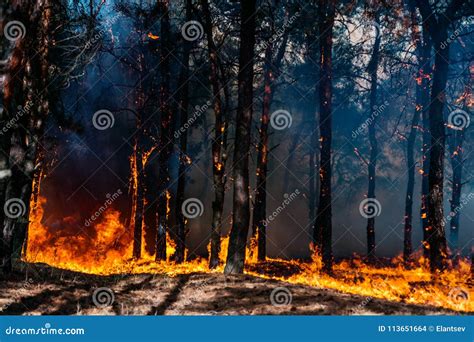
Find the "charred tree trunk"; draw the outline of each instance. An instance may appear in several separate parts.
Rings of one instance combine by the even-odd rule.
[[[266,186],[267,174],[268,152],[268,126],[270,118],[270,110],[273,94],[272,84],[274,76],[271,67],[273,56],[273,46],[269,42],[265,54],[264,81],[264,92],[262,113],[259,134],[259,138],[257,158],[257,167],[256,171],[257,181],[255,195],[255,202],[253,212],[253,234],[256,241],[258,250],[257,257],[260,262],[266,260],[266,227],[265,223],[266,217]]]
[[[367,69],[371,79],[370,96],[370,109],[369,114],[371,119],[373,119],[368,129],[370,148],[370,152],[368,164],[368,189],[367,198],[370,200],[375,201],[376,171],[376,167],[378,151],[378,143],[376,135],[376,124],[378,115],[377,110],[377,102],[378,74],[380,42],[381,41],[380,34],[377,34],[375,40],[371,58]],[[370,262],[373,262],[375,258],[375,215],[369,215],[367,223],[367,255]],[[375,22],[379,24],[378,14],[376,14]]]
[[[319,242],[321,252],[324,271],[329,273],[332,269],[332,193],[331,180],[332,176],[331,157],[332,133],[332,58],[333,30],[335,14],[335,0],[322,0],[319,4],[319,16],[318,20],[319,40],[319,50],[320,54],[319,65],[320,74],[319,95],[319,107],[320,153],[320,192],[316,222],[314,232],[314,240]]]
[[[176,199],[176,209],[175,209],[177,225],[178,225],[177,231],[176,252],[175,259],[177,263],[182,263],[185,259],[186,221],[181,208],[185,198],[184,199],[186,181],[187,155],[187,132],[183,132],[180,137],[179,144],[179,156],[178,181]],[[190,41],[184,40],[183,45],[182,67],[178,82],[179,92],[179,108],[181,127],[184,127],[188,120],[189,94],[189,62],[191,47]],[[192,18],[192,0],[185,0],[186,14],[186,21],[189,22]]]
[[[132,173],[134,178],[134,189],[131,190],[134,191],[133,198],[134,196],[134,231],[133,254],[134,259],[141,259],[142,241],[143,222],[144,200],[144,176],[143,161],[141,149],[139,145],[139,140],[137,137],[135,140],[135,148],[133,160],[133,169]],[[137,123],[137,127],[139,127],[139,123]]]
[[[253,108],[254,55],[256,20],[255,22],[256,0],[246,0],[241,2],[241,11],[240,48],[238,82],[238,104],[236,120],[236,131],[233,164],[234,168],[233,220],[233,224],[231,229],[225,273],[242,273],[244,269],[246,244],[249,227],[250,216],[249,197],[249,167],[250,139]]]
[[[463,155],[464,130],[455,130],[450,138],[452,147],[451,150],[452,182],[452,192],[450,204],[450,243],[454,261],[456,264],[460,257],[460,252],[458,242],[460,216],[460,212],[462,208],[461,202],[462,184]]]
[[[32,183],[37,170],[38,144],[42,135],[44,122],[49,110],[49,88],[50,84],[49,69],[50,62],[49,57],[50,42],[55,40],[51,37],[50,24],[51,26],[52,9],[49,1],[45,1],[40,8],[33,3],[17,4],[12,13],[12,18],[24,23],[29,34],[14,40],[14,46],[3,88],[3,108],[18,124],[9,128],[5,135],[5,142],[10,144],[5,152],[5,156],[13,150],[13,145],[16,154],[12,165],[7,174],[11,176],[3,189],[6,202],[2,203],[3,219],[3,271],[8,274],[12,268],[12,258],[14,253],[21,251],[26,234],[29,204],[32,191]]]
[[[275,57],[273,53],[274,45],[269,41],[265,53],[264,80],[264,92],[261,122],[259,133],[259,142],[257,148],[257,162],[256,175],[257,179],[255,197],[255,202],[253,212],[253,228],[252,232],[257,244],[257,257],[260,262],[266,260],[266,200],[267,196],[266,189],[267,174],[268,170],[269,144],[268,126],[270,118],[270,111],[275,87],[274,82],[279,73],[280,65],[285,53],[288,37],[288,29],[284,34],[282,42]]]
[[[221,92],[221,88],[218,76],[219,65],[218,50],[214,42],[213,35],[213,26],[208,0],[201,0],[202,7],[204,18],[204,28],[207,38],[208,51],[210,66],[210,74],[209,79],[212,87],[213,103],[213,109],[215,118],[214,131],[215,136],[212,145],[213,178],[215,198],[212,204],[212,209],[213,207],[210,255],[209,265],[211,269],[217,267],[219,263],[219,256],[221,244],[222,218],[224,206],[226,177],[225,176],[225,169],[227,157],[227,122],[223,115]]]
[[[420,103],[419,98],[420,94],[419,87],[417,87],[416,103],[417,103],[411,124],[410,132],[408,137],[406,150],[407,154],[407,161],[406,159],[408,174],[408,178],[405,202],[404,229],[404,243],[403,256],[405,264],[409,261],[413,249],[412,244],[412,220],[413,200],[415,176],[415,170],[416,164],[414,156],[414,147],[416,140],[418,121],[419,123],[421,108],[417,105]]]
[[[427,118],[427,108],[429,104],[430,66],[431,47],[430,40],[423,28],[423,34],[420,34],[419,26],[416,14],[416,9],[413,2],[409,2],[411,14],[413,40],[416,45],[416,50],[418,58],[418,69],[416,77],[415,104],[415,110],[411,124],[410,132],[407,141],[407,162],[408,178],[405,202],[404,229],[404,243],[403,258],[406,265],[409,261],[413,250],[412,237],[413,207],[413,196],[414,192],[416,161],[414,155],[414,151],[418,127],[422,116],[424,129],[428,130],[425,125]],[[429,136],[423,133],[422,171],[424,169]],[[425,200],[424,193],[422,190],[422,203],[421,208],[423,221],[424,202]],[[422,172],[423,182],[425,178]]]
[[[421,90],[422,122],[423,128],[422,141],[423,139],[422,145],[421,196],[421,201],[420,214],[423,233],[423,253],[425,258],[428,258],[429,254],[429,249],[427,248],[428,232],[428,207],[429,185],[428,179],[430,158],[429,159],[429,154],[431,139],[429,128],[429,110],[430,92],[432,72],[431,67],[431,53],[432,45],[430,37],[423,27],[423,38],[422,55],[421,68],[419,71],[419,79],[421,76]]]
[[[168,1],[159,1],[157,5],[160,7],[161,21],[161,37],[160,60],[160,75],[161,79],[159,99],[160,111],[160,123],[159,170],[159,193],[157,210],[158,218],[158,228],[156,240],[156,260],[166,260],[166,236],[169,229],[169,197],[170,199],[169,184],[170,179],[169,170],[169,162],[173,145],[171,137],[171,132],[172,114],[170,102],[170,81],[171,77],[170,70],[170,57],[172,52],[170,20],[169,11],[169,5]]]
[[[449,55],[448,26],[450,22],[450,18],[463,3],[455,0],[450,3],[445,13],[435,16],[428,1],[424,0],[416,0],[427,29],[432,39],[435,52],[435,60],[431,93],[431,102],[429,108],[429,122],[431,138],[430,151],[428,208],[427,212],[428,222],[426,243],[429,250],[430,266],[432,273],[446,268],[447,249],[445,233],[443,209],[444,156],[445,150],[445,129],[443,112],[450,57]]]

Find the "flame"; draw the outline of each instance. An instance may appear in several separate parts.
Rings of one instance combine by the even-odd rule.
[[[154,40],[158,40],[160,37],[158,35],[154,35],[154,34],[150,32],[146,35],[151,39]]]
[[[122,224],[119,211],[110,208],[90,227],[82,226],[76,217],[68,217],[54,221],[44,215],[47,200],[40,196],[36,206],[30,208],[30,221],[27,248],[24,258],[26,262],[47,264],[56,267],[84,273],[103,275],[120,274],[165,274],[170,276],[198,272],[207,273],[223,271],[228,249],[229,237],[223,237],[221,241],[220,266],[210,271],[206,258],[200,258],[180,264],[174,263],[170,257],[174,254],[176,246],[173,240],[167,235],[167,250],[168,260],[157,262],[153,256],[143,253],[141,260],[133,260],[132,255],[133,228]],[[474,312],[474,301],[468,299],[459,301],[453,298],[452,290],[462,288],[469,294],[471,287],[471,265],[467,259],[460,260],[458,266],[435,276],[430,273],[427,260],[420,255],[406,268],[401,257],[394,258],[386,267],[376,267],[367,264],[359,257],[335,263],[333,267],[333,273],[330,277],[322,272],[322,261],[318,252],[314,250],[311,262],[267,258],[266,263],[258,263],[255,242],[247,250],[246,273],[255,276],[283,281],[290,283],[332,289],[345,293],[411,304],[428,305],[463,312]],[[272,266],[277,264],[289,269],[299,270],[290,276],[276,275]]]

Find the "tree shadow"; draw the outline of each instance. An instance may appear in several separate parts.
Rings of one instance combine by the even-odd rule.
[[[177,283],[166,297],[164,301],[158,306],[153,306],[151,310],[146,315],[164,315],[167,309],[173,304],[177,301],[179,295],[184,287],[188,282],[192,274],[185,274],[180,276]]]

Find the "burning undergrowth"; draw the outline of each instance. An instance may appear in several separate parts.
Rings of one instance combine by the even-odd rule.
[[[156,262],[154,257],[143,251],[141,260],[132,259],[133,231],[122,222],[119,211],[109,208],[91,224],[86,224],[77,217],[65,217],[61,220],[45,218],[44,212],[47,199],[40,197],[36,206],[32,206],[25,261],[32,263],[43,263],[60,268],[85,273],[101,275],[120,274],[164,274],[175,276],[180,274],[222,272],[227,250],[228,238],[222,239],[221,266],[211,271],[205,258],[200,258],[180,264],[174,263],[172,257],[175,251],[175,244],[171,238],[167,236],[167,261]],[[312,262],[306,262],[295,260],[269,259],[263,263],[256,262],[254,253],[248,252],[247,273],[264,278],[280,280],[290,283],[337,290],[345,293],[411,304],[429,305],[464,312],[474,312],[474,304],[470,297],[472,290],[472,276],[470,262],[461,259],[457,266],[437,276],[431,274],[423,257],[419,257],[409,268],[405,268],[401,258],[394,258],[387,266],[377,267],[368,265],[360,257],[335,263],[333,274],[328,276],[321,272],[322,266],[321,260],[315,252]]]

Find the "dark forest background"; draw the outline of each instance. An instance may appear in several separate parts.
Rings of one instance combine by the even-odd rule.
[[[112,204],[135,235],[134,258],[140,258],[141,234],[145,234],[144,248],[159,260],[165,258],[166,230],[179,245],[174,260],[182,262],[186,245],[189,257],[208,254],[207,245],[211,242],[210,264],[216,266],[220,238],[231,232],[227,272],[241,272],[247,235],[253,236],[260,260],[268,256],[286,258],[309,258],[311,241],[320,248],[327,270],[332,259],[360,254],[371,260],[403,254],[407,263],[415,252],[427,255],[433,269],[443,269],[448,259],[470,255],[474,236],[473,147],[471,117],[474,100],[472,96],[474,39],[474,2],[459,0],[356,1],[300,1],[268,0],[228,1],[14,0],[2,2],[0,79],[2,86],[0,185],[0,205],[5,208],[11,199],[19,200],[20,217],[2,210],[4,271],[10,269],[11,255],[18,255],[26,235],[29,207],[45,197],[45,219],[52,232],[69,224],[68,234],[80,234],[85,223],[113,192],[125,193]],[[187,199],[194,199],[202,215],[191,219],[182,209]],[[7,34],[13,21],[16,30]]]

